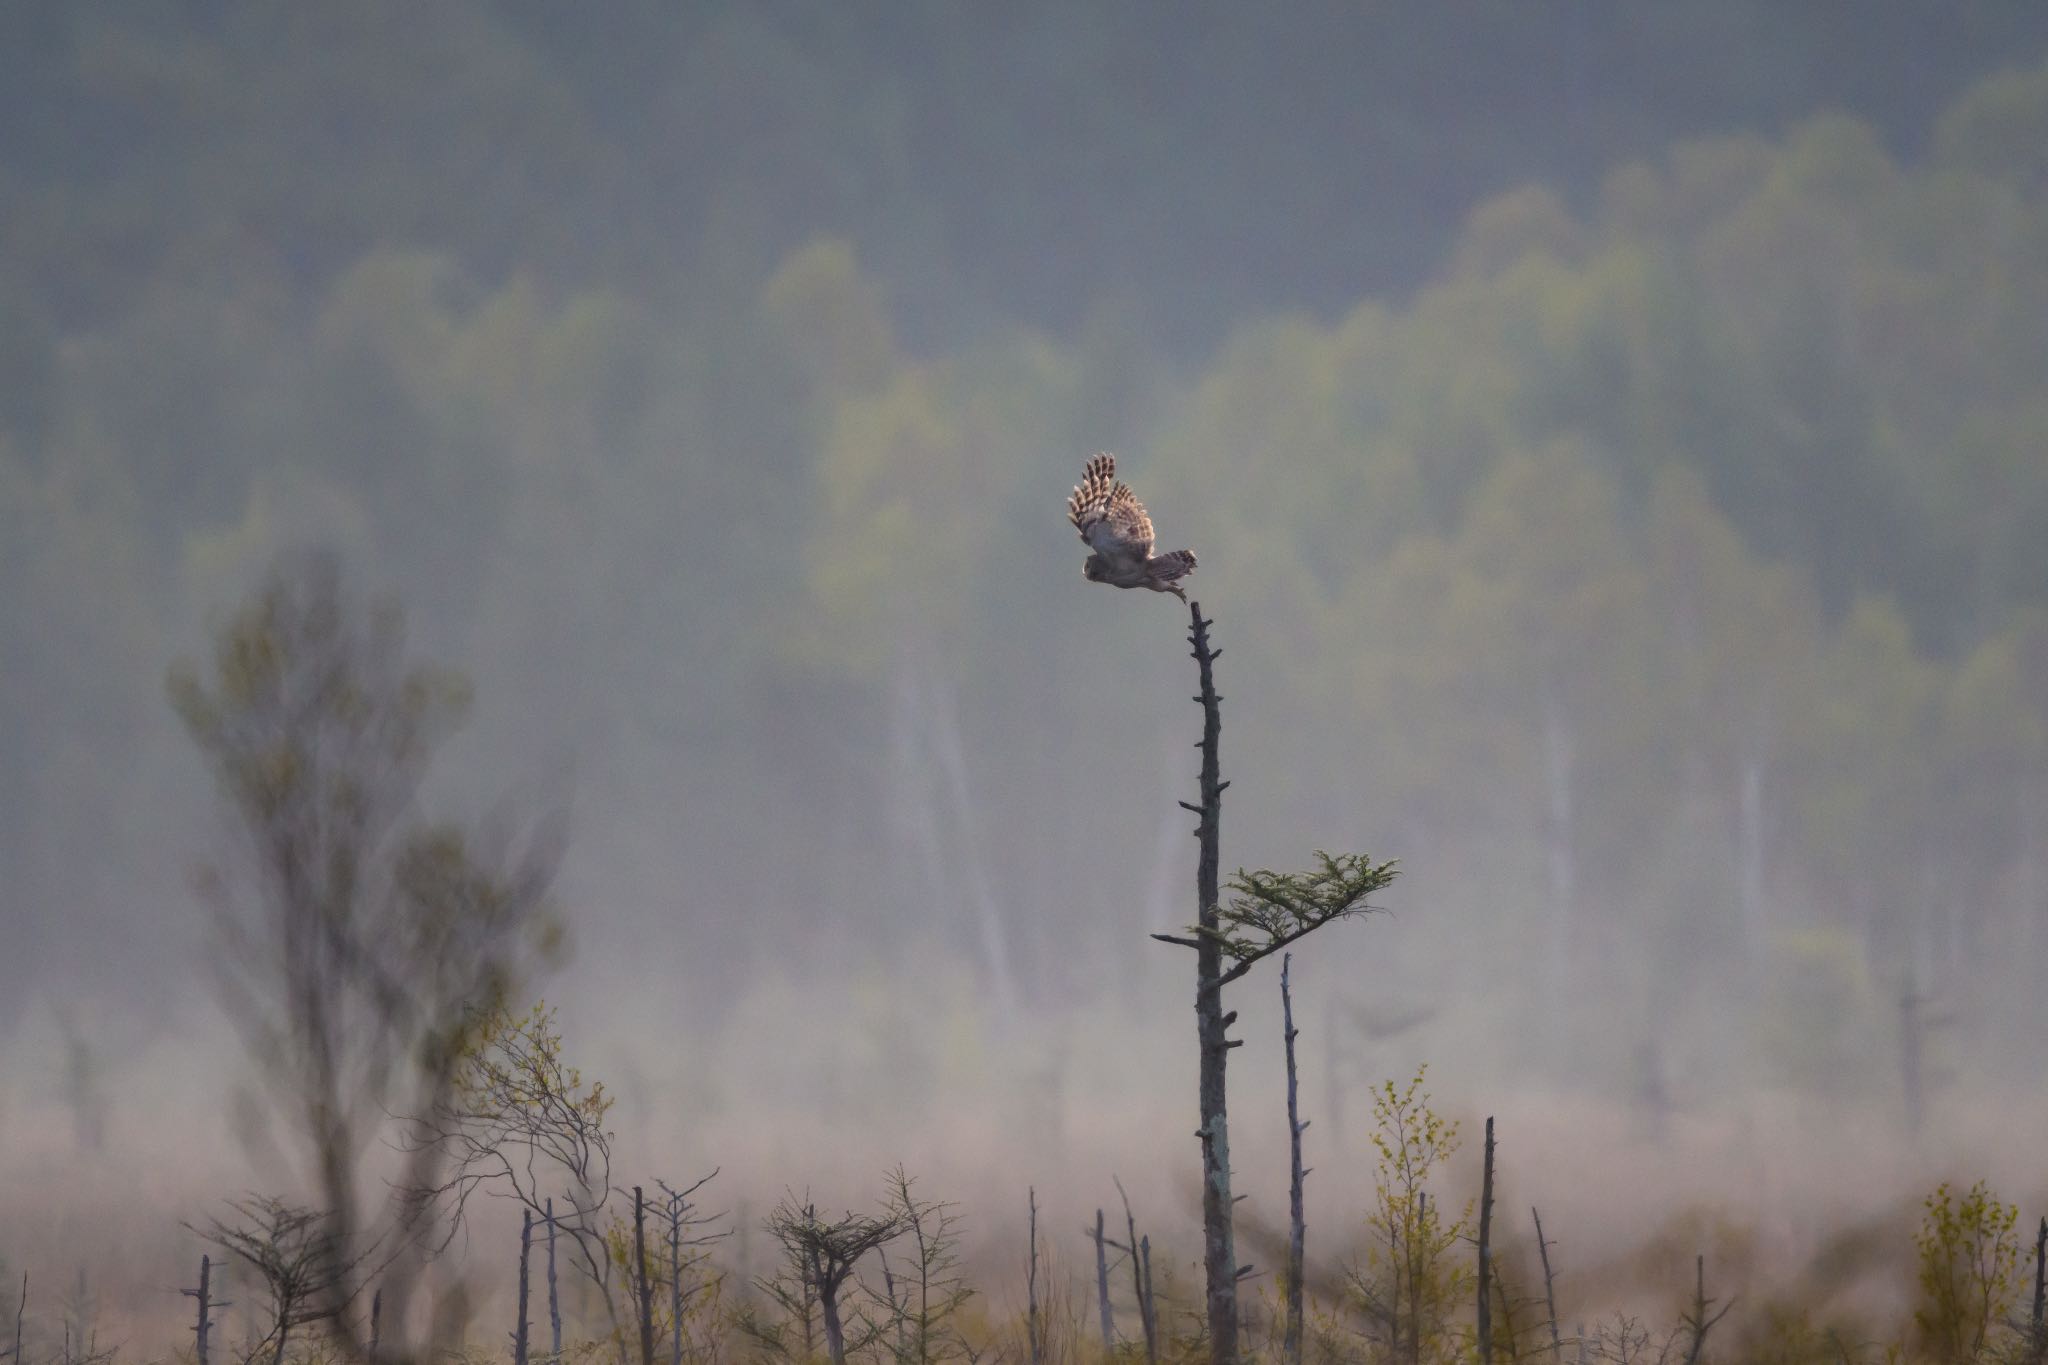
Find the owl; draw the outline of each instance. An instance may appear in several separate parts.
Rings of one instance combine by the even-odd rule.
[[[1068,498],[1068,517],[1092,552],[1084,563],[1084,578],[1122,588],[1142,587],[1187,598],[1177,581],[1196,568],[1195,554],[1185,549],[1154,556],[1154,531],[1149,515],[1126,484],[1114,481],[1115,466],[1112,454],[1098,453],[1087,463],[1083,479]]]

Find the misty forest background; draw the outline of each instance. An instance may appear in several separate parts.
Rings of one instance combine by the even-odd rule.
[[[621,1146],[761,1206],[790,1184],[856,1203],[898,1159],[1006,1236],[1033,1181],[1067,1240],[1119,1170],[1165,1226],[1193,1218],[1185,963],[1145,937],[1191,919],[1193,725],[1178,603],[1086,586],[1061,503],[1090,451],[1113,449],[1172,547],[1191,546],[1224,659],[1225,866],[1289,866],[1313,846],[1399,857],[1389,916],[1330,930],[1294,969],[1327,1252],[1342,1247],[1369,1083],[1428,1063],[1440,1105],[1517,1116],[1560,1236],[1619,1249],[1698,1198],[1790,1256],[1833,1217],[1985,1174],[2036,1213],[2048,868],[2048,12],[2026,5],[886,6],[450,4],[8,6],[0,20],[0,1253],[94,1266],[106,1311],[168,1322],[192,1247],[176,1224],[293,1169],[235,1093],[243,1062],[212,1005],[189,870],[223,839],[211,779],[164,698],[166,667],[195,657],[281,551],[331,545],[359,584],[403,603],[418,653],[464,670],[477,706],[429,783],[430,805],[566,810],[571,838],[558,887],[576,956],[544,989],[577,1056],[614,1089]],[[1254,981],[1234,1079],[1247,1216],[1275,1216],[1277,1006]],[[146,1209],[161,1231],[117,1235],[111,1210]]]

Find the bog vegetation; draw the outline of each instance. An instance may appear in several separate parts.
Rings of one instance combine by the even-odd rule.
[[[464,1258],[516,1266],[516,1291],[495,1296],[504,1311],[466,1320],[467,1268],[445,1265],[428,1338],[397,1350],[379,1336],[398,1259],[388,1247],[339,1260],[332,1217],[267,1195],[231,1200],[196,1233],[191,1343],[103,1343],[85,1276],[40,1309],[26,1305],[27,1275],[2,1298],[14,1338],[0,1355],[39,1364],[332,1365],[347,1359],[640,1365],[786,1362],[790,1365],[1211,1361],[1200,1279],[1154,1269],[1188,1259],[1153,1243],[1127,1199],[1080,1233],[1041,1228],[1034,1201],[1014,1283],[972,1279],[960,1255],[967,1210],[927,1192],[901,1167],[879,1173],[863,1208],[829,1207],[794,1189],[760,1223],[773,1245],[768,1268],[749,1277],[732,1265],[733,1218],[719,1209],[714,1172],[679,1188],[657,1176],[630,1187],[592,1185],[589,1158],[608,1160],[603,1089],[566,1065],[551,1009],[482,1018],[459,1065],[461,1091],[479,1086],[516,1099],[469,1121],[495,1146],[480,1188],[522,1204],[516,1243]],[[1913,1242],[1911,1283],[1881,1284],[1881,1312],[1801,1277],[1753,1303],[1716,1293],[1704,1254],[1655,1312],[1588,1302],[1533,1211],[1529,1229],[1492,1228],[1493,1254],[1480,1260],[1485,1220],[1508,1216],[1447,1181],[1442,1164],[1461,1145],[1460,1125],[1436,1111],[1422,1073],[1375,1087],[1367,1147],[1375,1198],[1364,1210],[1313,1205],[1313,1230],[1342,1250],[1317,1255],[1307,1277],[1305,1331],[1288,1336],[1285,1277],[1262,1273],[1241,1310],[1243,1360],[1401,1365],[1766,1362],[1776,1365],[2027,1365],[2045,1358],[2041,1259],[2048,1223],[2023,1246],[2016,1209],[1980,1182],[1963,1191],[1944,1183],[1925,1198]],[[1487,1180],[1513,1197],[1513,1154]],[[502,1127],[516,1109],[517,1137]]]

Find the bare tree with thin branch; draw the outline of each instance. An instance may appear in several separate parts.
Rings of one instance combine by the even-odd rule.
[[[1707,1297],[1704,1284],[1704,1255],[1696,1255],[1696,1279],[1695,1292],[1689,1311],[1681,1317],[1681,1323],[1687,1334],[1685,1365],[1699,1365],[1708,1333],[1733,1307],[1733,1298],[1722,1304],[1718,1312],[1709,1312],[1718,1300]]]
[[[444,1247],[462,1228],[471,1198],[481,1194],[510,1198],[549,1230],[551,1253],[556,1233],[567,1241],[569,1262],[594,1287],[612,1329],[619,1321],[603,1218],[611,1195],[611,1132],[604,1126],[613,1102],[600,1081],[588,1081],[566,1059],[554,1008],[538,1002],[518,1015],[498,1004],[479,1011],[467,1030],[467,1043],[439,1109],[412,1119],[400,1139],[409,1149],[428,1147],[439,1150],[438,1184],[412,1193],[439,1211],[439,1246]]]
[[[1538,1210],[1532,1205],[1531,1209],[1544,1283],[1545,1305],[1553,1365],[1562,1365],[1562,1343],[1557,1314],[1553,1272],[1548,1251],[1553,1243],[1545,1239]]]
[[[268,1357],[270,1365],[281,1365],[294,1330],[334,1322],[346,1302],[339,1291],[354,1267],[336,1252],[334,1220],[324,1212],[293,1205],[275,1197],[252,1195],[228,1202],[238,1216],[229,1222],[216,1218],[194,1232],[252,1270],[267,1294],[269,1326],[244,1357],[245,1363]]]
[[[900,1275],[889,1277],[881,1305],[895,1332],[892,1352],[896,1365],[931,1365],[936,1362],[965,1358],[972,1354],[955,1321],[976,1293],[966,1282],[957,1253],[962,1224],[953,1204],[919,1198],[914,1191],[915,1182],[900,1165],[888,1173],[884,1197],[885,1212],[899,1223],[909,1256]]]
[[[1153,1300],[1149,1271],[1149,1238],[1141,1239],[1136,1228],[1134,1215],[1128,1196],[1119,1178],[1112,1176],[1113,1183],[1118,1191],[1126,1216],[1128,1242],[1121,1245],[1111,1242],[1129,1257],[1132,1273],[1134,1298],[1140,1319],[1147,1365],[1155,1365],[1158,1357],[1156,1306]]]
[[[893,1210],[870,1216],[847,1212],[837,1219],[821,1218],[814,1203],[787,1195],[765,1220],[766,1229],[781,1243],[799,1282],[795,1287],[777,1279],[760,1286],[792,1315],[814,1304],[831,1365],[845,1365],[849,1349],[844,1310],[846,1287],[862,1259],[902,1233],[903,1223]],[[873,1324],[862,1321],[854,1347],[863,1348],[880,1332]],[[806,1340],[804,1354],[808,1357],[813,1344]]]
[[[180,1289],[181,1295],[194,1298],[196,1306],[195,1341],[195,1356],[197,1365],[210,1365],[211,1333],[217,1325],[213,1320],[213,1313],[219,1309],[232,1306],[231,1302],[215,1296],[212,1280],[212,1257],[203,1253],[198,1285],[194,1289]]]
[[[1299,1118],[1298,1083],[1295,1042],[1298,1035],[1294,1022],[1290,976],[1292,953],[1284,954],[1280,981],[1283,1010],[1283,1033],[1290,1157],[1289,1232],[1286,1273],[1284,1278],[1285,1316],[1282,1357],[1290,1365],[1301,1365],[1304,1341],[1305,1295],[1305,1215],[1304,1188],[1309,1169],[1303,1164],[1302,1137],[1310,1123]]]
[[[712,1230],[724,1215],[704,1211],[693,1199],[720,1172],[716,1169],[687,1186],[678,1188],[657,1177],[656,1184],[662,1196],[658,1211],[665,1226],[665,1244],[661,1267],[669,1292],[670,1365],[682,1365],[692,1306],[700,1295],[717,1292],[723,1277],[701,1273],[710,1255],[706,1249],[726,1237],[727,1229]]]

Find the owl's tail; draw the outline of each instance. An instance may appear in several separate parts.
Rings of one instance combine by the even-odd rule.
[[[1148,563],[1147,567],[1152,576],[1161,581],[1171,581],[1185,576],[1197,567],[1195,555],[1190,550],[1178,550],[1154,557]]]

